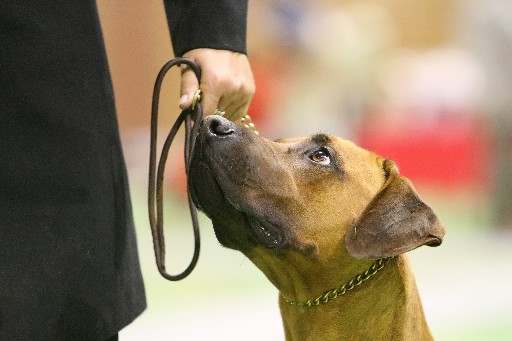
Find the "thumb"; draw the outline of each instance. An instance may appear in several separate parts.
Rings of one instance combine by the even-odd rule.
[[[191,106],[194,95],[199,88],[199,83],[195,74],[188,66],[182,67],[181,76],[180,97],[179,104],[179,108],[183,110]]]

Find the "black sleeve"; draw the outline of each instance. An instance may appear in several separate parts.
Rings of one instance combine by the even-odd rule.
[[[246,42],[247,20],[247,0],[164,0],[165,8],[169,25],[174,53],[177,56],[181,56],[188,51],[197,48],[208,48],[228,50],[247,54]]]

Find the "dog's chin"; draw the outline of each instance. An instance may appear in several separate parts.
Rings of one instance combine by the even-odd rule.
[[[195,205],[209,217],[213,222],[215,230],[216,236],[220,243],[227,247],[240,250],[247,248],[246,244],[257,245],[261,245],[273,249],[277,249],[282,247],[285,239],[281,228],[280,228],[260,217],[254,212],[246,208],[248,206],[240,202],[235,202],[229,199],[229,193],[226,193],[213,173],[207,165],[203,163],[195,169],[200,171],[194,175],[189,185],[191,196]]]

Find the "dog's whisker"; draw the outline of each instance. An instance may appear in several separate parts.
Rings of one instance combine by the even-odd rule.
[[[240,269],[242,267],[243,263],[245,263],[247,259],[244,255],[241,260],[238,267]]]

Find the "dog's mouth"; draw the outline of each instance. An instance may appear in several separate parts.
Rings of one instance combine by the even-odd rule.
[[[238,235],[243,232],[240,224],[241,222],[251,234],[241,240],[249,239],[256,243],[272,249],[280,248],[283,244],[284,240],[282,229],[275,224],[260,216],[246,205],[231,199],[221,185],[217,177],[207,164],[201,163],[200,169],[200,173],[195,173],[190,185],[190,190],[193,200],[197,207],[207,215],[214,223],[214,227],[219,226],[224,226],[222,231],[216,231],[216,235],[220,242],[224,244],[223,241],[230,240],[228,247],[238,247],[232,244],[233,237],[226,235],[230,233]],[[227,231],[227,224],[234,225],[240,231]],[[234,216],[241,215],[241,219],[233,219],[229,222],[227,222],[226,216]]]
[[[283,238],[280,230],[273,225],[267,222],[246,214],[246,218],[251,229],[253,233],[260,243],[264,245],[269,248],[277,248],[282,245]]]
[[[224,246],[235,249],[245,249],[256,245],[260,245],[273,249],[283,247],[286,235],[283,227],[280,222],[285,221],[272,207],[272,201],[263,190],[260,182],[267,180],[254,170],[259,164],[258,153],[253,153],[259,146],[263,146],[263,139],[252,132],[220,117],[212,115],[203,119],[196,142],[189,171],[189,189],[193,200],[197,207],[205,213],[212,221],[217,238]]]
[[[244,207],[238,203],[231,200],[229,198],[223,190],[215,176],[212,176],[215,182],[215,184],[224,198],[226,198],[226,202],[236,211],[243,216],[245,221],[255,240],[261,244],[268,248],[277,248],[281,246],[283,241],[283,236],[280,229],[265,219],[258,217],[256,213],[249,209]]]

